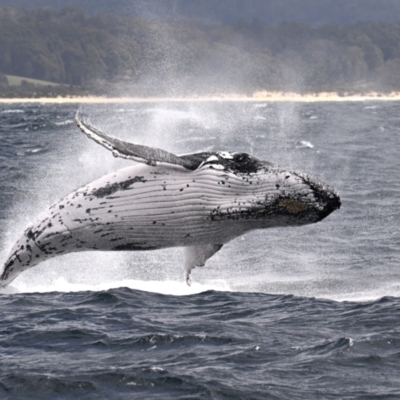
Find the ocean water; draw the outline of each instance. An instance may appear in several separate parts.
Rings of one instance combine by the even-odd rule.
[[[193,287],[187,287],[183,280],[182,248],[150,252],[78,253],[52,259],[25,272],[0,294],[0,399],[98,399],[400,399],[400,179],[400,102],[361,101],[322,103],[169,103],[109,105],[52,105],[26,104],[0,105],[0,264],[6,259],[9,249],[36,215],[79,186],[131,162],[116,158],[80,133],[73,122],[77,109],[89,115],[93,124],[119,138],[164,149],[179,154],[215,150],[237,150],[317,177],[333,186],[341,194],[342,208],[320,223],[309,226],[256,231],[232,241],[207,262],[206,266],[192,271]]]

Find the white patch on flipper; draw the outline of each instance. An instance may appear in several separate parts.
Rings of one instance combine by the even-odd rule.
[[[200,169],[200,168],[209,163],[212,163],[212,167],[215,169],[223,170],[224,168],[222,165],[218,164],[214,164],[215,161],[219,161],[218,157],[215,155],[211,155],[204,161],[200,164],[198,168]]]
[[[198,245],[185,247],[185,262],[184,266],[185,272],[185,280],[190,287],[191,283],[190,274],[192,269],[196,267],[200,267],[204,266],[206,261],[222,248],[223,244],[207,244],[203,245]]]
[[[223,152],[219,152],[218,155],[225,159],[233,159],[232,153],[225,151],[221,151]]]
[[[219,164],[214,164],[211,166],[209,167],[217,170],[225,170],[225,167],[223,165]]]

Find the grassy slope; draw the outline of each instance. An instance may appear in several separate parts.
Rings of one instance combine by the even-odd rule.
[[[10,86],[20,86],[22,81],[25,81],[38,86],[46,86],[50,85],[51,86],[60,86],[59,84],[47,81],[40,80],[22,77],[20,77],[12,75],[6,75],[8,82]]]

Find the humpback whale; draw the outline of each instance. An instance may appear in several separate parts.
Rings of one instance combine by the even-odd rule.
[[[26,229],[21,238],[15,243],[0,273],[0,287],[6,286],[22,272],[48,259],[73,252],[90,251],[142,251],[174,247],[185,247],[184,271],[186,282],[190,285],[190,273],[193,268],[201,266],[228,242],[252,230],[288,226],[298,226],[319,222],[341,206],[340,197],[327,185],[306,175],[283,168],[245,153],[227,151],[198,153],[179,156],[163,150],[126,142],[106,134],[77,115],[76,124],[86,136],[111,151],[114,156],[140,163],[119,170],[83,186],[54,204]]]

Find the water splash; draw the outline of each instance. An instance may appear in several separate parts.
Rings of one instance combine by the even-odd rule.
[[[396,147],[396,135],[390,134],[397,125],[388,118],[386,131],[376,136],[375,115],[361,124],[358,112],[364,116],[363,105],[316,105],[270,104],[266,107],[243,103],[137,104],[123,112],[120,105],[113,106],[85,105],[83,112],[90,115],[93,123],[111,134],[123,139],[162,148],[178,154],[212,150],[244,151],[263,159],[309,173],[325,180],[344,193],[344,207],[321,224],[296,229],[256,231],[225,245],[222,250],[209,260],[204,268],[195,269],[192,276],[197,290],[224,289],[249,292],[282,293],[329,298],[337,300],[367,300],[387,295],[400,296],[396,268],[398,244],[392,228],[395,217],[397,183],[392,184],[393,194],[384,192],[379,179],[379,170],[370,166],[382,165]],[[39,112],[51,114],[50,123],[32,133],[22,131],[21,138],[30,137],[29,148],[40,148],[39,143],[46,141],[48,151],[18,157],[19,169],[25,173],[12,183],[18,186],[1,228],[1,260],[6,259],[8,251],[32,219],[60,198],[82,185],[110,172],[126,166],[129,161],[116,159],[106,150],[88,140],[72,125],[54,126],[51,121],[69,120],[75,115],[76,107],[64,106],[69,111],[59,119],[60,109],[54,112],[46,106]],[[121,285],[158,291],[171,287],[171,293],[182,294],[182,249],[169,249],[152,252],[103,253],[78,253],[50,260],[22,274],[12,285],[16,291],[34,291],[71,290],[100,290]],[[375,141],[385,141],[392,144],[381,148],[385,155],[375,151]],[[11,163],[19,145],[13,144],[6,153]],[[311,110],[319,115],[318,121],[300,117]],[[297,145],[303,141],[311,143],[319,152]],[[367,136],[348,135],[346,129],[356,133],[369,129]],[[371,249],[380,243],[385,252],[372,253]],[[333,126],[338,120],[337,115],[343,115],[340,126]],[[385,205],[391,203],[392,215]],[[348,107],[353,107],[347,114],[343,114]],[[254,120],[260,115],[266,120]]]
[[[141,280],[127,279],[107,281],[97,284],[89,283],[91,282],[72,283],[64,277],[59,277],[46,283],[38,283],[32,284],[32,281],[20,280],[14,284],[2,290],[2,294],[31,293],[66,292],[99,291],[104,291],[123,287],[131,289],[170,295],[181,296],[197,294],[211,290],[220,291],[231,291],[229,285],[223,281],[212,281],[205,283],[194,283],[189,288],[184,281],[162,280],[153,281],[149,280],[145,281]]]

